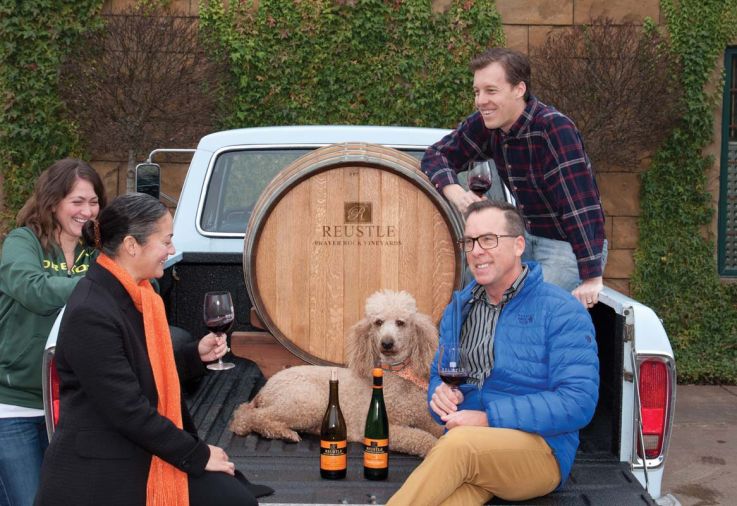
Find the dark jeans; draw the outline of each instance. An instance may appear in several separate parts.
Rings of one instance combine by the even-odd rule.
[[[29,506],[33,503],[39,483],[43,455],[48,444],[44,417],[16,417],[14,418],[0,418],[0,506]]]

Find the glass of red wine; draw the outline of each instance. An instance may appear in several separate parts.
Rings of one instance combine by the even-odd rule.
[[[234,308],[230,292],[226,291],[219,291],[217,292],[206,292],[204,300],[204,318],[205,324],[210,331],[217,334],[226,334],[232,327],[234,323]],[[216,363],[207,364],[208,369],[221,371],[233,368],[235,364],[228,362],[223,362],[221,357]]]
[[[490,168],[488,162],[474,164],[473,168],[468,172],[468,186],[470,190],[480,197],[483,197],[491,187],[492,182]]]
[[[451,343],[439,345],[438,372],[441,380],[453,389],[457,390],[461,384],[465,383],[468,377],[468,372],[466,360],[466,354],[459,342],[451,342]]]

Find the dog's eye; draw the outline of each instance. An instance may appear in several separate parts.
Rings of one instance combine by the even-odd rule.
[[[376,319],[374,323],[376,326],[380,326],[383,325],[384,321],[380,319]]]
[[[405,321],[401,320],[396,320],[395,322],[398,327],[403,327],[405,325]]]

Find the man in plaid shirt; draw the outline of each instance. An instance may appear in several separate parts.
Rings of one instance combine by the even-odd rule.
[[[470,168],[476,163],[493,160],[501,178],[511,191],[527,225],[527,247],[523,260],[535,260],[541,264],[545,280],[569,290],[586,307],[592,307],[598,300],[598,295],[603,286],[602,277],[606,254],[603,210],[590,161],[584,149],[580,134],[571,120],[557,110],[538,101],[530,92],[530,66],[526,55],[504,48],[491,48],[470,62],[474,77],[473,84],[477,111],[465,119],[455,130],[428,149],[422,161],[421,168],[434,184],[462,214],[471,202],[482,199],[459,184],[457,174]]]

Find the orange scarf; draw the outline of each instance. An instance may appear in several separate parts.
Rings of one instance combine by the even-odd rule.
[[[142,313],[148,354],[158,394],[158,413],[171,420],[178,428],[182,429],[181,395],[179,379],[174,359],[172,343],[163,301],[153,288],[148,280],[144,280],[137,284],[127,271],[102,252],[97,259],[97,263],[111,273],[122,284],[132,299],[137,310]],[[147,486],[147,506],[189,506],[189,499],[187,474],[153,454],[149,472]]]

